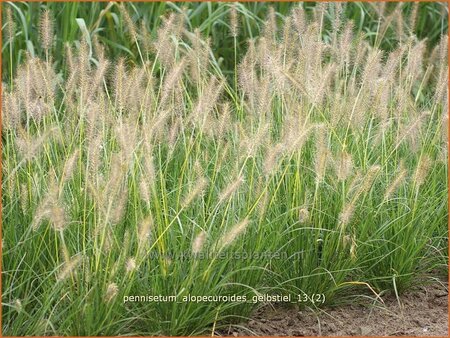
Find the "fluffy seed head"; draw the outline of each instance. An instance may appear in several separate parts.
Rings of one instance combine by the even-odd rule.
[[[66,213],[64,208],[60,205],[55,204],[50,207],[49,212],[49,218],[52,226],[55,231],[63,231],[66,227],[68,223]]]
[[[79,149],[78,149],[74,151],[74,152],[66,161],[64,167],[62,176],[61,180],[63,183],[68,181],[69,180],[70,180],[73,175],[77,160],[78,160],[79,153]]]
[[[128,33],[131,39],[135,42],[137,41],[137,36],[136,27],[130,15],[125,7],[125,6],[122,2],[119,6],[119,9],[125,21],[128,31]]]
[[[342,152],[339,157],[337,161],[334,161],[337,177],[339,181],[344,181],[351,175],[353,167],[353,163],[352,158],[350,154],[346,152]]]
[[[163,22],[162,26],[158,30],[157,35],[157,39],[153,46],[157,53],[159,60],[164,66],[168,67],[172,66],[175,62],[175,51],[174,40],[178,41],[184,25],[184,15],[180,13],[180,14],[171,13],[167,18],[163,18]]]
[[[130,163],[133,157],[133,155],[137,142],[137,128],[134,121],[128,121],[127,121],[119,125],[116,129],[116,133],[119,145],[121,149],[121,153],[125,162]]]
[[[221,250],[233,243],[236,238],[245,231],[250,221],[246,218],[232,227],[220,240],[219,242],[219,246],[220,250]]]
[[[325,126],[319,125],[317,129],[316,136],[316,147],[315,164],[316,182],[319,183],[323,181],[327,164],[328,153],[329,153],[326,142]]]
[[[307,207],[302,207],[299,211],[299,221],[301,224],[305,223],[309,220],[310,216],[310,214]]]
[[[139,182],[139,190],[141,198],[144,201],[148,204],[150,204],[151,200],[151,193],[149,185],[147,180],[142,178],[141,179]]]
[[[376,177],[378,173],[381,169],[381,165],[372,165],[367,172],[361,185],[359,190],[356,195],[355,193],[355,198],[358,198],[360,195],[368,192],[372,186]]]
[[[3,90],[6,88],[6,84],[2,83],[2,128],[5,130],[15,130],[19,125],[21,121],[20,99],[16,93],[7,93]]]
[[[23,307],[22,304],[21,300],[19,299],[15,299],[13,303],[13,307],[15,308],[18,313],[22,312]]]
[[[15,28],[16,30],[15,24],[13,18],[12,10],[10,6],[9,5],[6,9],[6,26],[8,38],[9,38],[9,42],[12,43],[13,38],[14,40],[15,32]]]
[[[244,139],[240,142],[240,146],[244,149],[244,153],[249,157],[253,157],[256,155],[259,148],[266,141],[268,137],[270,126],[269,124],[265,124],[260,126],[258,130],[254,133],[250,133],[244,137]]]
[[[414,2],[411,14],[410,13],[409,24],[409,28],[412,35],[414,31],[416,26],[419,3],[420,2]]]
[[[37,209],[32,222],[31,226],[33,230],[37,230],[40,225],[42,221],[46,219],[50,221],[51,227],[56,231],[63,231],[68,224],[66,212],[64,203],[60,200],[60,191],[58,187],[55,182],[52,182],[48,192],[44,199],[42,200]]]
[[[300,5],[294,8],[292,12],[293,22],[293,24],[297,32],[297,34],[301,35],[304,33],[306,26],[306,20],[304,8]]]
[[[201,231],[196,237],[193,242],[192,245],[192,253],[195,255],[201,252],[202,249],[206,238],[206,233],[205,231]]]
[[[40,136],[37,136],[35,139],[31,138],[29,134],[26,134],[22,129],[21,135],[17,138],[16,142],[18,150],[22,157],[22,161],[28,161],[38,156],[44,145],[48,141],[55,137],[60,130],[56,127],[49,129]]]
[[[196,124],[203,129],[205,126],[205,122],[216,104],[223,87],[223,82],[219,80],[215,77],[211,77],[202,95],[198,98],[191,116]]]
[[[208,180],[204,177],[200,177],[194,184],[194,187],[184,199],[182,203],[181,204],[183,208],[185,208],[189,206],[197,197],[202,195],[208,184]]]
[[[395,11],[394,10],[395,16],[395,25],[397,36],[401,43],[402,39],[403,41],[404,29],[404,25],[403,16],[401,10],[401,3],[399,3]]]
[[[125,266],[127,274],[128,273],[133,272],[136,268],[136,262],[135,258],[130,257],[127,261]]]
[[[49,50],[51,48],[53,41],[53,23],[51,17],[50,11],[47,9],[42,12],[40,20],[40,37],[42,45],[45,50]]]
[[[81,262],[83,257],[81,254],[76,254],[78,255],[73,256],[69,261],[65,262],[57,277],[57,282],[61,282],[65,280],[75,272],[75,270]]]
[[[143,161],[144,161],[143,166],[143,176],[147,181],[150,185],[153,183],[156,177],[156,171],[153,156],[150,155],[152,154],[147,154]]]
[[[234,194],[239,188],[244,181],[243,177],[240,176],[236,178],[236,179],[229,183],[229,185],[225,187],[225,189],[220,193],[219,198],[219,204],[226,200]]]
[[[277,21],[275,9],[273,7],[269,7],[266,21],[264,25],[264,37],[268,38],[270,40],[274,40],[277,33]]]
[[[166,104],[171,95],[177,90],[181,83],[183,72],[185,68],[186,62],[182,60],[176,63],[174,67],[171,67],[171,69],[167,76],[165,77],[162,89],[161,96],[160,104],[163,108]]]
[[[220,116],[219,117],[216,126],[216,134],[219,139],[222,139],[225,135],[226,133],[229,129],[232,122],[231,121],[230,103],[226,102],[225,103],[221,105],[222,110],[221,108],[219,111]]]
[[[146,242],[150,236],[151,230],[153,226],[153,218],[150,216],[149,216],[143,220],[140,224],[138,234],[138,240],[140,244],[142,244]]]
[[[114,225],[120,223],[123,219],[126,213],[126,209],[128,202],[128,190],[129,189],[126,188],[119,190],[117,196],[115,197],[114,206],[111,212],[110,217],[110,223]]]
[[[344,206],[342,211],[339,216],[339,224],[343,230],[348,224],[349,224],[354,214],[355,210],[355,204],[352,200],[352,202],[345,205]]]
[[[119,291],[119,289],[116,283],[109,283],[107,287],[104,298],[105,302],[107,302],[108,303],[113,301],[116,297]]]
[[[418,188],[424,183],[429,172],[432,166],[432,159],[427,155],[423,155],[420,159],[417,165],[415,173],[413,178],[413,182],[414,182],[416,187]]]
[[[385,192],[384,196],[384,200],[386,201],[390,199],[391,197],[401,185],[404,181],[406,177],[407,173],[407,170],[401,164],[399,172],[396,175],[396,177],[388,187]]]
[[[25,213],[28,211],[29,207],[29,190],[27,185],[25,184],[21,184],[20,187],[20,205],[21,207],[23,212]]]
[[[267,176],[271,174],[276,168],[278,164],[279,160],[285,149],[285,145],[283,143],[279,143],[275,145],[274,145],[269,148],[266,156],[264,160],[263,167],[264,174]]]
[[[124,109],[126,87],[125,89],[126,77],[126,73],[125,60],[120,57],[115,66],[114,77],[113,87],[113,91],[115,96],[116,103],[116,107],[118,107],[118,110],[121,111]]]
[[[362,180],[361,184],[359,186],[350,201],[345,204],[339,216],[339,224],[342,229],[351,222],[355,211],[358,200],[360,196],[368,192],[372,186],[373,183],[377,175],[381,168],[381,166],[377,165],[372,165],[369,169]],[[354,182],[358,180],[358,176],[354,178]],[[350,192],[353,189],[349,189]]]
[[[231,6],[230,11],[230,26],[231,36],[233,37],[237,37],[239,33],[239,27],[238,16],[236,8],[237,4],[235,3]]]

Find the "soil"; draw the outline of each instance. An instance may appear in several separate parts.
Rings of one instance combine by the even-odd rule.
[[[401,295],[398,300],[394,295],[383,297],[384,305],[381,301],[367,300],[356,305],[343,305],[336,307],[326,307],[320,310],[315,309],[300,309],[293,307],[265,305],[256,310],[251,320],[246,323],[229,327],[220,334],[227,336],[362,336],[400,336],[404,335],[411,336],[448,336],[448,282],[436,282],[419,288]]]

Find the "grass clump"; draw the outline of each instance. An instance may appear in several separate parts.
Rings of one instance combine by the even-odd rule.
[[[3,332],[7,335],[45,334],[74,335],[162,334],[171,335],[199,335],[247,317],[256,305],[249,300],[260,294],[324,294],[328,304],[337,301],[351,286],[352,294],[404,290],[429,273],[447,265],[447,201],[447,43],[445,38],[429,52],[424,41],[411,34],[404,36],[389,53],[356,32],[351,21],[329,18],[331,12],[341,13],[339,4],[307,10],[298,5],[280,23],[275,11],[269,10],[260,37],[247,41],[247,50],[238,63],[236,46],[241,12],[231,5],[229,34],[234,40],[234,76],[225,75],[207,37],[190,27],[183,12],[167,15],[153,38],[141,30],[123,5],[120,10],[139,57],[109,59],[102,40],[82,41],[76,49],[68,45],[63,63],[55,63],[51,52],[53,30],[49,12],[42,13],[41,37],[45,56],[41,58],[29,54],[9,84],[3,83],[3,184]],[[241,296],[250,301],[182,301],[187,296]],[[177,301],[123,302],[129,295],[176,296]],[[387,23],[379,20],[380,30]]]

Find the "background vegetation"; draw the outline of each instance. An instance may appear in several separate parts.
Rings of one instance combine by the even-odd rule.
[[[26,52],[37,56],[43,56],[44,51],[39,42],[39,23],[41,10],[51,9],[55,31],[55,42],[52,55],[56,64],[63,62],[66,43],[77,44],[87,36],[89,41],[93,41],[96,36],[107,48],[108,57],[126,56],[130,62],[139,62],[139,55],[133,42],[128,37],[126,24],[116,3],[96,2],[39,3],[15,2],[3,6],[11,6],[16,29],[14,36],[12,62],[9,56],[9,36],[4,36],[2,51],[2,67],[5,80],[20,62],[24,60]],[[412,13],[417,11],[414,27],[408,26],[419,39],[427,38],[427,44],[430,48],[438,42],[441,35],[446,33],[448,25],[448,9],[446,3],[434,2],[420,2],[416,10],[413,3],[369,3],[351,2],[345,5],[344,14],[346,19],[354,22],[356,34],[363,33],[373,44],[377,43],[383,50],[392,50],[401,37],[398,33],[401,25],[406,26]],[[150,3],[134,2],[126,4],[133,22],[140,22],[154,38],[163,16],[167,16],[169,12],[183,13],[187,27],[191,30],[198,29],[201,34],[211,38],[211,50],[219,61],[225,74],[232,75],[234,68],[234,40],[230,35],[228,15],[230,7],[230,3],[192,2],[185,3],[173,2],[156,2]],[[238,3],[237,8],[242,20],[237,41],[237,49],[238,61],[247,49],[247,42],[260,34],[269,8],[274,8],[279,23],[297,3],[293,2]],[[377,34],[381,20],[389,22],[386,32],[381,36]],[[308,13],[317,5],[313,2],[306,2],[302,4]],[[335,14],[332,10],[326,14],[331,20]],[[331,27],[322,33],[329,37]]]

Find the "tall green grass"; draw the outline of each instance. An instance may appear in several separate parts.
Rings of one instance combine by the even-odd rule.
[[[66,43],[78,43],[88,36],[90,42],[96,37],[106,46],[109,57],[125,56],[136,63],[140,61],[139,55],[132,41],[128,38],[126,25],[116,3],[107,3],[67,2],[62,4],[50,2],[15,2],[3,4],[4,8],[11,7],[16,30],[12,44],[12,58],[9,57],[10,39],[6,36],[3,41],[2,51],[3,69],[14,70],[25,58],[26,53],[38,56],[44,56],[38,37],[40,12],[45,8],[49,9],[53,14],[56,35],[52,54],[55,62],[62,65]],[[234,64],[234,39],[230,36],[229,19],[230,3],[192,2],[183,3],[175,2],[158,2],[148,3],[132,2],[126,4],[133,22],[141,22],[153,37],[161,22],[161,17],[171,12],[184,13],[186,24],[191,30],[198,28],[200,33],[211,37],[211,50],[219,61],[225,74],[232,75]],[[414,9],[414,3],[385,3],[385,11],[380,4],[350,2],[345,4],[343,14],[347,20],[354,20],[356,33],[364,33],[372,43],[376,43],[380,20],[388,19],[388,27],[382,38],[377,42],[384,50],[392,50],[399,39],[396,28],[400,22],[391,14],[398,10],[403,16],[404,24],[407,24]],[[279,23],[296,4],[292,2],[277,2],[269,3],[237,3],[237,10],[240,15],[241,24],[236,46],[239,58],[245,53],[248,39],[253,39],[261,33],[265,17],[270,6],[275,9]],[[446,3],[432,2],[422,2],[418,4],[415,24],[411,31],[421,39],[427,38],[427,43],[433,47],[448,28]],[[306,2],[302,4],[309,13],[317,5],[313,2]],[[337,15],[332,9],[326,15],[331,19]],[[4,78],[10,76],[8,72],[4,72]]]
[[[417,37],[410,23],[411,3],[396,9],[397,30],[389,24],[394,3],[376,17],[376,8],[356,3],[321,6],[278,3],[270,10],[266,4],[231,4],[217,3],[185,4],[187,12],[170,3],[112,5],[13,3],[10,8],[30,25],[26,34],[17,24],[12,45],[4,44],[4,80],[2,98],[2,178],[3,236],[2,277],[3,335],[204,335],[247,319],[258,304],[250,301],[259,295],[322,295],[327,305],[364,294],[378,300],[386,293],[401,293],[415,284],[447,272],[448,211],[447,164],[447,42],[439,36],[446,31],[446,17],[440,4],[420,4],[416,21]],[[249,302],[228,301],[184,302],[181,297],[187,296],[245,296]],[[124,296],[178,296],[178,302],[124,302]],[[40,11],[44,8],[60,13],[61,22],[49,22]],[[46,41],[52,28],[57,36],[50,48]],[[431,18],[434,30],[419,29]],[[324,304],[307,301],[299,305],[317,307]],[[36,10],[42,22],[37,32]],[[32,45],[36,54],[25,57]],[[68,40],[74,42],[69,48],[62,48]],[[236,14],[238,26],[231,19]]]

